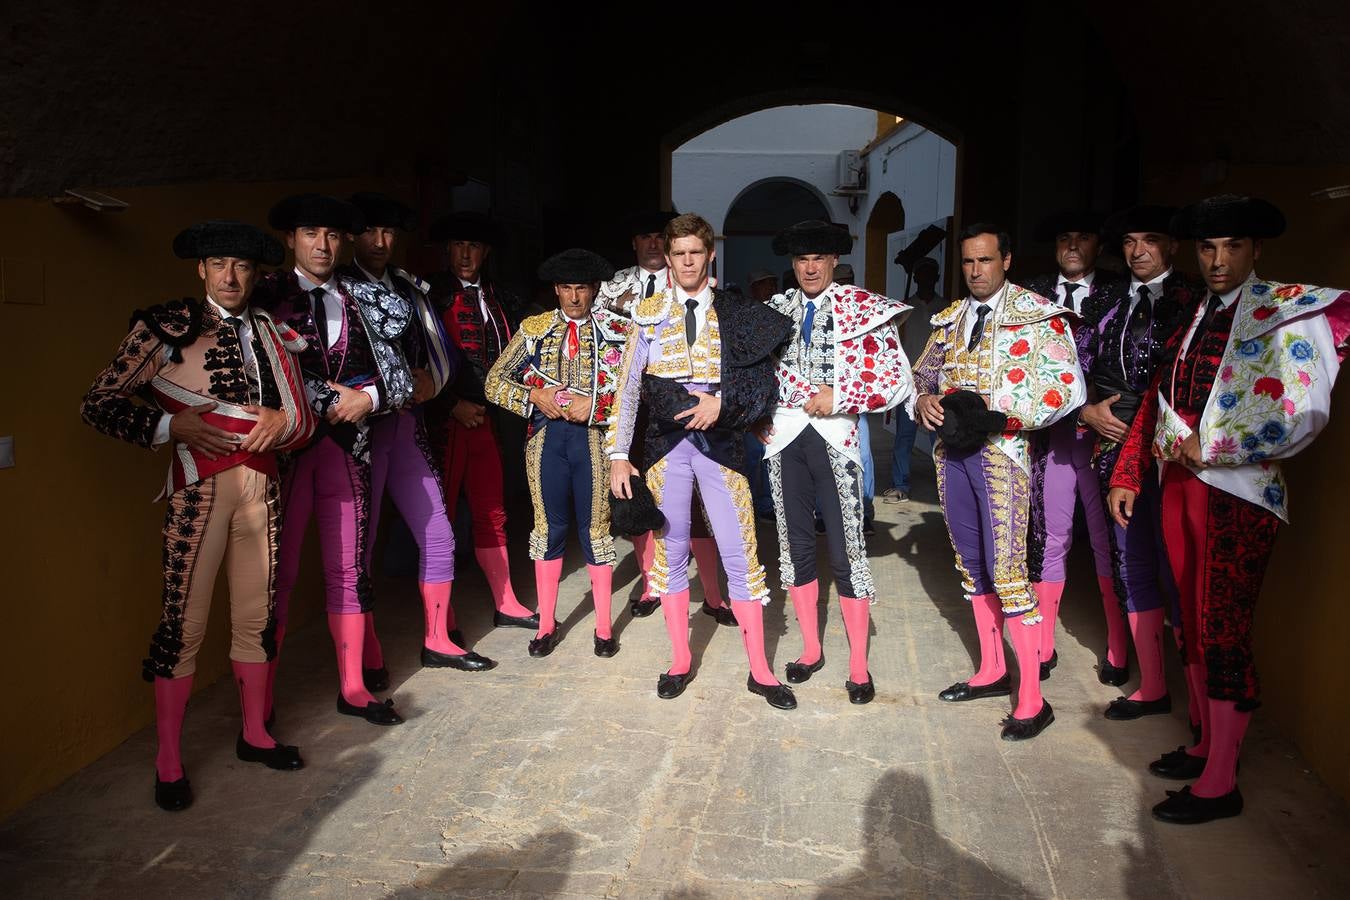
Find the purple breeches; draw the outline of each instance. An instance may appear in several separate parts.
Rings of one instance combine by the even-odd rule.
[[[454,580],[454,534],[447,515],[442,487],[429,459],[429,452],[416,415],[407,409],[372,419],[370,431],[371,474],[371,514],[366,558],[372,557],[383,496],[386,491],[417,543],[420,551],[420,582],[439,584]]]
[[[651,590],[661,596],[688,590],[688,566],[693,495],[696,482],[728,580],[728,594],[731,600],[763,600],[768,596],[764,570],[757,558],[753,505],[748,482],[741,473],[721,466],[698,451],[691,441],[685,439],[646,471],[645,478],[656,502],[667,520],[666,528],[654,534],[654,561],[650,574]]]
[[[326,605],[328,613],[351,614],[368,612],[373,600],[366,564],[367,530],[369,515],[370,468],[348,454],[327,435],[298,455],[283,478],[282,525],[276,592],[276,620],[283,625],[288,622],[289,599],[297,579],[304,537],[311,514],[317,519],[325,587]]]
[[[1165,607],[1176,622],[1180,622],[1177,589],[1162,537],[1161,520],[1161,489],[1155,465],[1144,477],[1128,528],[1122,528],[1112,520],[1110,524],[1113,555],[1116,566],[1116,588],[1127,613],[1137,613]],[[1103,452],[1098,462],[1099,484],[1107,484],[1120,450],[1114,447]]]
[[[1088,526],[1096,573],[1101,577],[1111,577],[1111,550],[1104,507],[1097,474],[1092,465],[1092,455],[1096,440],[1095,432],[1080,431],[1072,420],[1063,420],[1050,428],[1041,500],[1044,505],[1045,546],[1040,580],[1048,582],[1066,581],[1066,559],[1073,540],[1075,500],[1081,500]]]

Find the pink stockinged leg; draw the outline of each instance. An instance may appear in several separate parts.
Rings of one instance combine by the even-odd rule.
[[[451,655],[463,655],[466,651],[449,639],[448,635],[453,617],[451,602],[452,581],[435,583],[419,582],[424,611],[424,646],[436,652]]]
[[[1209,743],[1207,763],[1200,777],[1192,787],[1192,793],[1199,797],[1212,798],[1224,796],[1236,788],[1236,772],[1242,743],[1251,719],[1251,713],[1238,711],[1234,702],[1209,699],[1206,705],[1209,709],[1208,718],[1205,724],[1205,736]]]
[[[693,662],[689,642],[689,590],[685,590],[661,596],[661,606],[672,648],[672,663],[667,674],[679,675],[688,673]]]
[[[1009,636],[1017,658],[1020,680],[1016,707],[1013,713],[1014,718],[1023,719],[1032,718],[1040,712],[1043,702],[1040,686],[1040,650],[1043,640],[1039,632],[1044,623],[1026,625],[1019,616],[1008,623]]]
[[[374,617],[372,612],[365,612],[364,617],[364,625],[363,652],[362,665],[368,669],[380,669],[385,665],[381,646],[375,631]]]
[[[1139,688],[1127,698],[1134,700],[1158,700],[1168,692],[1164,675],[1163,647],[1164,611],[1159,608],[1141,612],[1128,613],[1129,627],[1134,641],[1140,677]]]
[[[359,614],[328,613],[328,622],[336,651],[341,693],[347,702],[361,709],[376,699],[365,689],[362,670],[362,646],[365,631],[364,616]]]
[[[1033,584],[1033,588],[1037,596],[1042,619],[1040,624],[1041,640],[1039,651],[1042,660],[1049,661],[1055,652],[1055,632],[1059,608],[1065,585],[1064,581],[1051,582],[1045,581]]]
[[[765,652],[762,606],[758,601],[751,600],[745,601],[731,599],[731,608],[741,631],[752,676],[757,683],[767,686],[779,684],[768,664]]]
[[[1198,707],[1199,721],[1202,733],[1200,742],[1186,752],[1194,756],[1206,757],[1210,754],[1213,736],[1212,705],[1208,700],[1207,675],[1204,662],[1187,664],[1186,669],[1188,691],[1192,699]]]
[[[595,631],[597,636],[603,639],[612,638],[612,584],[613,568],[608,565],[596,565],[588,564],[587,568],[592,588],[593,604],[595,612]]]
[[[981,594],[970,597],[979,639],[980,657],[979,669],[968,683],[973,686],[983,686],[1000,680],[1007,672],[1003,643],[1004,616],[1001,605],[996,594]]]
[[[849,662],[849,680],[857,684],[864,684],[871,680],[868,670],[869,609],[870,603],[869,598],[853,598],[840,596],[840,604],[850,647]]]
[[[654,561],[655,549],[653,536],[649,531],[632,537],[635,553],[643,580],[642,598],[649,598],[654,596],[650,581],[650,571]]]
[[[273,747],[277,743],[265,726],[265,710],[269,664],[232,661],[234,679],[239,693],[242,719],[242,729],[244,740],[252,746],[265,749]]]
[[[154,683],[158,744],[156,768],[159,781],[172,782],[184,778],[181,759],[181,735],[186,709],[192,688],[193,676],[172,679],[156,677]]]
[[[818,580],[813,580],[804,585],[788,587],[788,592],[802,636],[803,650],[797,661],[807,665],[813,664],[820,659],[822,651],[819,637],[818,604]]]
[[[560,577],[563,561],[561,557],[553,560],[536,560],[534,564],[537,589],[537,601],[540,623],[535,638],[541,638],[553,632],[556,627],[556,608]]]
[[[1118,668],[1126,667],[1128,659],[1128,633],[1125,619],[1122,614],[1118,596],[1115,591],[1113,576],[1098,576],[1098,582],[1102,597],[1104,615],[1107,627],[1107,663]]]
[[[504,615],[522,617],[530,617],[533,612],[520,604],[511,585],[507,550],[505,546],[485,547],[475,546],[475,556],[487,579],[497,611]]]
[[[275,627],[275,657],[268,662],[268,668],[265,697],[264,714],[264,719],[269,721],[272,717],[274,708],[274,692],[275,682],[280,660],[282,648],[286,632],[286,625],[278,621]]]
[[[719,608],[725,603],[720,586],[718,561],[719,557],[715,538],[690,538],[691,553],[697,562],[699,577],[705,600],[710,607]]]

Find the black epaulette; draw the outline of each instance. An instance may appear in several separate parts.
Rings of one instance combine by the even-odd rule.
[[[138,323],[143,323],[152,334],[170,348],[170,360],[182,363],[181,349],[191,345],[200,334],[204,315],[204,305],[189,298],[180,298],[144,309],[135,310],[130,319],[129,330],[134,329]]]

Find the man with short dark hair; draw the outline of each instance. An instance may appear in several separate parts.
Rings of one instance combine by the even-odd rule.
[[[282,529],[277,580],[278,653],[288,618],[289,601],[297,580],[304,537],[311,515],[318,521],[329,627],[336,651],[340,684],[337,711],[382,726],[402,723],[390,700],[377,701],[366,683],[363,649],[367,618],[374,601],[367,563],[371,468],[369,418],[373,413],[401,407],[413,389],[396,343],[411,314],[405,300],[390,295],[373,304],[358,302],[349,280],[337,275],[338,259],[349,234],[365,231],[358,210],[348,202],[310,192],[284,198],[269,212],[270,227],[284,233],[295,258],[292,270],[269,274],[259,287],[259,302],[308,341],[300,356],[310,406],[322,421],[311,444],[295,455],[283,477]]]
[[[525,319],[489,373],[485,385],[489,401],[527,419],[526,469],[535,515],[528,553],[534,559],[540,626],[528,649],[530,657],[547,657],[557,645],[555,612],[567,535],[574,519],[582,541],[596,615],[593,650],[597,656],[612,657],[618,650],[611,623],[612,568],[615,560],[608,493],[608,462],[604,452],[604,434],[613,419],[623,349],[632,326],[627,316],[592,306],[600,283],[612,276],[614,267],[598,255],[576,247],[552,256],[539,266],[539,278],[553,285],[559,309]]]
[[[825,665],[819,637],[815,518],[818,512],[824,522],[833,573],[850,647],[849,674],[844,686],[851,703],[869,703],[876,693],[867,660],[869,606],[877,596],[866,554],[863,461],[860,444],[864,417],[868,412],[882,412],[908,399],[913,386],[895,322],[908,308],[904,304],[837,281],[838,257],[852,250],[852,238],[846,228],[821,221],[804,221],[781,231],[772,242],[775,253],[790,256],[800,287],[774,297],[769,305],[793,319],[792,337],[778,355],[777,376],[779,393],[765,452],[778,531],[782,581],[789,594],[804,642],[801,656],[785,668],[788,682],[802,683]]]
[[[932,318],[934,329],[925,350],[913,367],[918,421],[938,432],[948,412],[947,393],[962,394],[1006,422],[1001,431],[985,431],[982,425],[954,429],[974,438],[960,447],[949,445],[941,432],[934,452],[939,495],[965,591],[972,604],[980,645],[980,668],[974,676],[939,693],[942,701],[957,702],[1012,693],[1002,649],[1003,625],[1006,617],[1020,672],[1018,700],[1012,715],[1003,721],[1004,740],[1032,739],[1053,721],[1053,710],[1041,695],[1039,681],[1041,612],[1027,576],[1026,544],[1030,491],[1030,430],[1048,427],[1079,405],[1085,393],[1069,322],[1071,312],[1006,280],[1012,257],[1008,235],[992,224],[967,226],[959,238],[962,267],[969,294]]]
[[[451,595],[454,572],[454,536],[445,505],[440,463],[431,451],[422,415],[423,404],[435,397],[456,374],[459,359],[428,296],[429,284],[390,263],[398,236],[413,225],[413,211],[398,201],[379,193],[361,192],[350,198],[363,217],[365,230],[353,237],[353,263],[338,270],[356,294],[389,292],[407,303],[413,315],[397,342],[414,390],[405,405],[371,418],[371,492],[366,561],[370,566],[385,491],[420,548],[419,590],[424,610],[424,634],[420,657],[423,666],[485,672],[496,665],[493,661],[465,649],[455,626]],[[372,613],[367,611],[363,666],[367,671],[367,680],[378,679],[387,687],[388,676]]]
[[[1142,485],[1156,456],[1162,468],[1161,514],[1163,538],[1180,597],[1183,660],[1189,690],[1201,697],[1201,740],[1192,748],[1178,747],[1149,765],[1161,777],[1195,781],[1152,808],[1155,818],[1177,824],[1196,824],[1240,814],[1244,801],[1235,781],[1240,748],[1260,694],[1251,644],[1254,613],[1280,521],[1287,520],[1287,488],[1279,465],[1307,447],[1329,420],[1331,387],[1350,346],[1350,293],[1307,285],[1265,281],[1254,272],[1265,241],[1284,232],[1285,216],[1269,202],[1248,196],[1219,195],[1184,208],[1172,221],[1170,233],[1196,242],[1197,260],[1209,293],[1192,307],[1131,424],[1112,477],[1107,505],[1120,527],[1131,527]]]
[[[712,227],[697,215],[682,215],[668,222],[665,231],[666,255],[674,287],[639,302],[624,357],[617,408],[606,446],[611,462],[611,490],[619,497],[631,496],[630,478],[638,472],[628,459],[639,395],[644,393],[651,411],[645,442],[647,483],[668,524],[664,533],[657,536],[651,580],[659,595],[673,649],[673,665],[658,678],[657,696],[670,700],[684,691],[690,673],[688,563],[691,508],[696,480],[728,578],[731,607],[742,634],[751,670],[746,687],[780,709],[796,708],[791,690],[777,681],[766,659],[761,602],[768,598],[764,570],[758,561],[749,487],[739,469],[744,455],[743,431],[770,413],[777,395],[771,353],[787,335],[791,320],[761,304],[712,288],[708,279],[715,254]]]
[[[1086,519],[1099,586],[1111,577],[1109,538],[1102,497],[1092,465],[1095,434],[1077,424],[1076,416],[1067,416],[1035,436],[1033,443],[1031,514],[1028,543],[1028,571],[1043,616],[1040,678],[1045,679],[1056,665],[1055,636],[1058,612],[1067,577],[1067,557],[1073,541],[1075,508],[1080,502]],[[1052,215],[1039,225],[1037,239],[1054,241],[1058,273],[1026,282],[1028,289],[1074,312],[1073,327],[1081,370],[1087,371],[1091,364],[1091,337],[1094,327],[1110,303],[1118,277],[1095,267],[1101,248],[1101,214],[1072,209]],[[1120,615],[1116,604],[1103,600],[1109,628],[1119,631]]]
[[[757,302],[766,302],[778,293],[778,278],[771,272],[764,269],[758,269],[750,272],[747,277],[747,289],[749,298]]]
[[[450,269],[431,278],[431,297],[440,312],[448,338],[463,356],[459,371],[435,404],[436,432],[432,448],[444,450],[446,507],[453,512],[462,489],[466,494],[471,515],[475,557],[488,582],[494,604],[494,626],[537,629],[540,617],[519,603],[512,587],[506,543],[503,472],[498,424],[488,412],[483,382],[513,334],[498,287],[486,276],[484,267],[494,247],[505,240],[501,227],[486,216],[475,212],[453,212],[432,223],[431,239],[446,245]]]
[[[1108,239],[1119,244],[1132,277],[1114,289],[1112,302],[1093,329],[1088,401],[1078,413],[1079,421],[1093,430],[1096,445],[1093,466],[1104,498],[1123,441],[1168,344],[1201,292],[1199,282],[1171,267],[1177,244],[1169,231],[1174,206],[1141,205],[1114,214],[1103,227]],[[1176,590],[1162,541],[1159,514],[1160,487],[1151,461],[1128,529],[1109,521],[1113,576],[1100,579],[1108,623],[1106,656],[1099,663],[1098,680],[1120,687],[1129,679],[1127,648],[1132,638],[1139,677],[1138,689],[1107,706],[1106,717],[1117,721],[1170,710],[1163,660],[1164,614],[1176,604]],[[1199,697],[1194,697],[1190,721],[1199,724]],[[1174,621],[1179,629],[1179,614],[1174,613]]]
[[[305,446],[314,429],[295,352],[304,347],[301,336],[249,304],[261,264],[278,265],[284,257],[279,243],[252,226],[230,221],[207,221],[182,231],[172,243],[176,257],[195,260],[205,288],[205,300],[176,300],[134,313],[132,328],[111,365],[100,374],[84,398],[81,411],[84,421],[103,433],[150,449],[172,442],[163,543],[164,579],[163,614],[143,666],[143,677],[154,685],[158,739],[154,797],[161,809],[178,812],[192,804],[192,791],[181,761],[180,736],[218,571],[223,563],[230,584],[231,663],[241,702],[242,728],[235,747],[238,758],[284,770],[304,766],[297,748],[278,744],[268,731],[266,706],[269,660],[275,657],[277,620],[272,586],[277,560],[275,535],[279,526],[277,452]]]

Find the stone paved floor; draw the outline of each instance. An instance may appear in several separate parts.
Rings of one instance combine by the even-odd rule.
[[[575,896],[592,897],[956,896],[991,897],[1350,897],[1350,816],[1259,715],[1243,758],[1246,812],[1239,818],[1188,830],[1154,823],[1147,811],[1169,785],[1147,775],[1145,763],[1185,738],[1184,712],[1130,723],[1107,722],[1099,713],[1116,692],[1097,683],[1092,666],[1103,637],[1095,598],[1070,590],[1060,633],[1060,664],[1046,688],[1058,721],[1036,741],[1011,745],[997,739],[1006,701],[940,704],[935,692],[968,673],[973,640],[927,470],[916,462],[917,497],[907,505],[879,505],[879,534],[870,542],[883,601],[873,609],[872,671],[880,692],[871,706],[851,707],[844,696],[846,645],[835,603],[825,628],[826,668],[798,691],[799,709],[780,713],[748,693],[738,633],[696,613],[692,624],[697,674],[684,696],[668,703],[653,694],[668,651],[661,616],[617,622],[622,651],[610,661],[592,656],[584,567],[569,557],[560,605],[566,640],[547,660],[528,659],[524,630],[491,630],[483,577],[465,564],[454,596],[474,648],[502,661],[495,671],[478,675],[417,668],[420,619],[411,580],[383,583],[382,633],[405,726],[383,729],[335,714],[332,653],[323,627],[302,629],[287,646],[276,732],[302,747],[308,766],[300,773],[278,773],[235,760],[236,702],[229,683],[218,683],[194,700],[186,728],[185,755],[198,800],[185,814],[165,814],[150,803],[154,732],[149,728],[0,825],[0,864],[6,896],[195,897]],[[779,670],[799,649],[781,601],[766,609],[771,657]],[[634,563],[624,555],[616,572],[616,597],[627,600],[637,588]],[[515,569],[522,596],[533,589],[522,549]],[[1091,585],[1091,573],[1079,568],[1072,581]],[[763,526],[761,546],[777,546]]]

